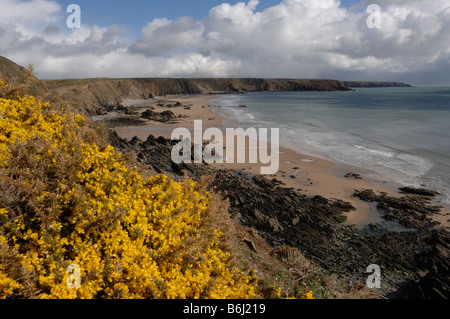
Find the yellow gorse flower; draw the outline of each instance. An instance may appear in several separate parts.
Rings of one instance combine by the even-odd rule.
[[[247,276],[231,265],[228,252],[219,249],[220,231],[211,229],[205,222],[210,197],[209,193],[200,193],[193,181],[175,182],[163,174],[145,179],[123,162],[120,155],[111,146],[101,149],[95,144],[85,142],[79,135],[86,121],[82,115],[65,114],[53,110],[49,104],[45,104],[33,97],[23,97],[16,100],[0,99],[0,172],[14,183],[15,187],[23,187],[29,191],[28,205],[20,209],[0,208],[0,298],[28,297],[49,298],[251,298],[255,296],[256,281],[254,276]],[[29,157],[21,161],[18,150],[21,146],[30,151]],[[43,186],[32,177],[40,173],[47,182]],[[67,271],[69,265],[77,265],[79,273],[75,274]],[[70,287],[75,275],[81,283],[78,288]]]
[[[310,291],[303,295],[301,299],[315,299],[313,293],[313,292],[311,289]]]

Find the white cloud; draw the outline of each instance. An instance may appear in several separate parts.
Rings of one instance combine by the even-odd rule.
[[[0,21],[6,24],[10,23],[15,24],[25,24],[36,20],[53,22],[58,18],[54,16],[61,11],[61,7],[56,1],[38,0],[23,1],[13,0],[3,0],[0,3]]]
[[[142,31],[143,37],[130,47],[131,50],[135,52],[139,52],[149,56],[162,56],[166,55],[175,49],[194,50],[198,44],[198,41],[201,37],[204,31],[203,25],[200,23],[189,17],[182,17],[174,21],[170,21],[166,19],[156,19],[143,28]]]
[[[0,6],[0,55],[4,55],[21,64],[34,63],[41,77],[83,77],[106,76],[113,77],[156,76],[174,77],[205,76],[315,77],[339,77],[350,76],[367,79],[408,81],[408,75],[426,74],[428,81],[432,80],[432,70],[439,70],[439,79],[433,80],[449,82],[450,64],[450,5],[448,0],[421,1],[417,0],[377,1],[382,10],[380,29],[369,29],[366,23],[368,16],[364,8],[373,1],[363,1],[352,9],[342,8],[338,0],[285,0],[272,7],[258,12],[258,0],[253,0],[232,5],[225,3],[211,9],[208,18],[198,21],[186,16],[171,21],[165,18],[155,19],[142,28],[141,37],[133,43],[126,43],[122,38],[122,28],[118,26],[103,27],[83,25],[80,30],[70,31],[59,24],[65,16],[63,9],[52,0],[34,0],[26,2],[15,0],[3,0]],[[39,8],[41,15],[31,14]],[[12,14],[8,16],[4,14],[8,9]]]
[[[61,7],[57,2],[44,0],[33,0],[25,2],[16,0],[2,0],[0,3],[0,25],[7,25],[11,28],[14,28],[16,31],[21,32],[24,37],[30,37],[39,34],[42,30],[41,26],[56,22],[60,19]]]

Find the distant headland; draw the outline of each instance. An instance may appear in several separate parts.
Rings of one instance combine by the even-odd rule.
[[[409,84],[398,82],[389,82],[369,81],[341,81],[341,82],[345,87],[352,88],[370,88],[391,87],[413,87]]]

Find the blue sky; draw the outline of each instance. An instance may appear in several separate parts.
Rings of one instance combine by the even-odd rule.
[[[327,78],[346,80],[398,81],[413,84],[450,84],[450,5],[449,0],[287,0],[173,0],[157,1],[129,0],[125,1],[87,0],[0,0],[0,54],[22,65],[33,64],[40,78],[133,77],[260,77]],[[81,28],[72,30],[66,26],[67,6],[73,2],[81,7]],[[374,16],[366,9],[375,1],[380,11]],[[380,22],[378,28],[369,23],[375,19]]]

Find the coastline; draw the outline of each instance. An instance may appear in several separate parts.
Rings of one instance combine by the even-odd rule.
[[[302,154],[301,150],[294,150],[280,146],[280,161],[279,172],[264,177],[281,181],[284,187],[292,188],[308,196],[314,196],[319,195],[328,199],[334,199],[348,202],[356,209],[345,214],[347,218],[343,225],[355,225],[360,228],[379,218],[379,214],[374,206],[354,196],[356,190],[372,189],[377,196],[384,193],[389,196],[398,198],[404,195],[399,193],[397,189],[399,185],[387,181],[364,178],[360,179],[343,177],[347,173],[353,172],[352,167],[308,155]],[[151,107],[157,112],[169,110],[178,117],[174,121],[160,122],[147,120],[139,126],[122,126],[113,128],[121,137],[129,140],[136,136],[144,141],[149,135],[160,136],[170,138],[172,131],[176,128],[184,127],[192,131],[194,126],[194,120],[203,120],[203,128],[213,127],[225,130],[224,122],[226,118],[214,111],[219,107],[208,103],[218,96],[207,94],[199,94],[197,95],[170,95],[163,97],[156,97],[152,100],[146,101],[127,101],[122,104],[126,107],[134,107],[138,114]],[[260,164],[241,164],[215,163],[210,166],[219,169],[230,169],[252,175],[260,175]],[[439,214],[433,216],[433,220],[438,221],[442,227],[449,227],[450,209],[442,208]],[[171,107],[178,102],[179,107]]]

